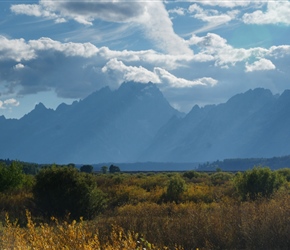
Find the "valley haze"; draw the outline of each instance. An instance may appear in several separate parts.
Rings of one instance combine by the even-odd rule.
[[[261,88],[250,90],[234,96],[224,103],[202,107],[195,105],[188,114],[182,113],[173,108],[163,95],[156,84],[151,83],[145,84],[133,82],[125,82],[116,91],[106,87],[93,93],[84,99],[70,104],[61,104],[55,110],[46,108],[42,103],[37,104],[32,111],[19,119],[7,119],[3,116],[0,117],[0,140],[3,142],[0,147],[0,158],[18,159],[24,161],[42,163],[53,163],[66,164],[70,162],[79,163],[125,162],[129,163],[138,162],[169,162],[182,163],[221,160],[228,158],[249,158],[281,156],[290,154],[290,90],[286,90],[280,95],[273,95],[269,90]]]

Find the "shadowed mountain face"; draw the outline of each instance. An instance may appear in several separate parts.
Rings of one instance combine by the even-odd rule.
[[[8,158],[41,163],[70,163],[131,162],[140,161],[185,162],[208,161],[227,158],[258,157],[270,157],[290,154],[290,91],[286,91],[280,96],[274,96],[269,90],[261,89],[250,90],[243,94],[236,95],[223,104],[206,106],[202,108],[196,106],[185,116],[171,107],[155,84],[142,84],[130,82],[122,85],[118,90],[112,91],[108,88],[104,88],[92,94],[83,100],[70,105],[62,104],[55,110],[48,109],[42,104],[36,105],[35,109],[19,120],[7,119],[0,117],[0,158]]]

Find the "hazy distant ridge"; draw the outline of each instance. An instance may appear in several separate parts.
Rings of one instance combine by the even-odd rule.
[[[286,91],[280,96],[275,96],[268,90],[259,88],[234,96],[225,103],[203,107],[194,106],[190,112],[185,116],[170,106],[156,85],[129,82],[121,85],[118,90],[112,91],[107,87],[95,92],[83,100],[70,105],[62,104],[55,110],[47,109],[43,104],[39,104],[28,114],[18,120],[6,119],[0,116],[0,158],[8,158],[41,163],[81,163],[154,161],[167,162],[186,162],[209,161],[228,158],[283,156],[290,154],[290,91]]]

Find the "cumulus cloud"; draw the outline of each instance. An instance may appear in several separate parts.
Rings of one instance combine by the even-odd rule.
[[[0,46],[0,80],[2,97],[5,93],[23,95],[45,91],[55,91],[59,97],[70,98],[83,98],[92,92],[104,86],[118,87],[124,81],[150,82],[158,83],[163,90],[174,89],[190,89],[216,87],[222,84],[226,77],[226,81],[233,85],[237,84],[232,72],[242,74],[264,70],[279,69],[284,66],[284,73],[290,54],[290,45],[273,46],[267,49],[258,47],[246,49],[233,47],[222,37],[212,32],[204,36],[198,36],[194,35],[187,41],[189,46],[196,48],[197,53],[193,55],[176,55],[159,53],[153,50],[134,51],[128,50],[111,50],[107,47],[97,47],[90,43],[64,43],[47,38],[27,41],[23,39],[9,39],[2,36]],[[20,51],[17,56],[15,50]],[[19,45],[14,47],[10,44]]]
[[[37,40],[29,40],[28,45],[35,51],[47,51],[51,50],[55,51],[60,52],[67,56],[76,56],[88,58],[93,56],[94,55],[98,52],[98,48],[92,44],[90,43],[73,43],[71,42],[67,43],[63,43],[56,41],[53,40],[49,38],[41,38]]]
[[[270,70],[274,70],[276,68],[274,64],[269,60],[264,58],[261,59],[251,64],[250,63],[246,63],[246,72],[261,71]]]
[[[194,59],[192,55],[179,55],[181,54],[175,55],[169,54],[159,53],[153,50],[142,50],[138,51],[126,50],[117,51],[119,50],[112,50],[107,47],[101,47],[98,54],[104,59],[109,60],[113,58],[117,58],[122,61],[131,62],[131,63],[138,62],[148,65],[155,65],[165,67],[169,69],[175,69],[180,67],[184,67],[187,63]]]
[[[285,57],[290,55],[290,45],[283,45],[279,46],[274,46],[270,47],[269,51],[269,55],[274,57],[276,58]]]
[[[31,40],[27,42],[23,39],[9,39],[2,36],[0,39],[0,61],[1,67],[0,72],[0,76],[2,88],[2,93],[14,93],[22,95],[53,89],[57,92],[59,96],[77,98],[81,95],[86,95],[94,89],[93,78],[94,67],[93,56],[97,56],[98,48],[89,43],[61,43],[48,38],[41,38],[37,40]]]
[[[193,34],[189,41],[188,41],[190,45],[198,46],[200,53],[195,55],[197,56],[199,55],[205,59],[213,61],[215,66],[225,68],[229,68],[230,66],[234,66],[238,63],[246,62],[251,58],[263,58],[267,56],[273,56],[274,54],[282,56],[284,51],[280,51],[286,49],[284,45],[273,48],[266,49],[261,47],[256,47],[247,49],[241,48],[235,48],[227,43],[227,40],[214,33],[208,33],[207,35],[200,37]]]
[[[252,13],[245,13],[242,18],[245,23],[248,24],[283,24],[290,25],[290,2],[288,1],[268,1],[266,11],[258,10],[257,10]]]
[[[186,88],[195,86],[199,85],[206,86],[214,86],[218,81],[212,78],[208,77],[204,77],[199,79],[193,80],[188,80],[183,78],[179,78],[170,73],[164,69],[156,67],[155,69],[154,67],[154,71],[162,80],[162,81],[166,83],[170,86],[176,88]]]
[[[10,99],[9,99],[2,101],[0,99],[0,109],[8,109],[12,107],[15,107],[20,105],[19,101],[15,100],[17,99],[12,98]]]
[[[14,93],[19,95],[23,95],[37,93],[43,91],[54,90],[59,97],[70,98],[82,98],[99,88],[108,84],[112,87],[116,87],[116,81],[119,85],[122,81],[154,82],[161,83],[159,76],[151,70],[155,67],[161,67],[169,70],[184,67],[192,60],[192,56],[186,55],[174,55],[158,53],[154,50],[134,51],[125,50],[121,51],[111,50],[106,47],[99,48],[90,43],[63,43],[44,37],[37,40],[26,41],[23,39],[9,39],[2,36],[0,46],[0,80],[2,87],[1,93]]]
[[[12,5],[11,7],[11,11],[17,14],[23,14],[31,16],[42,17],[49,19],[54,19],[56,23],[59,23],[67,21],[65,19],[60,17],[56,14],[51,12],[50,11],[45,9],[42,5],[32,4],[19,4],[17,5]]]
[[[107,62],[105,66],[102,68],[102,72],[108,74],[116,80],[117,80],[119,84],[120,84],[125,81],[132,81],[144,83],[152,82],[155,83],[160,83],[160,80],[157,75],[141,66],[137,67],[133,66],[126,66],[123,62],[119,61],[115,58]]]
[[[162,1],[129,1],[131,2],[118,0],[112,2],[108,1],[74,1],[70,0],[58,1],[49,1],[41,0],[38,5],[34,4],[26,4],[12,5],[11,10],[12,11],[17,14],[23,14],[46,18],[53,19],[57,22],[61,22],[65,20],[74,20],[77,22],[87,25],[93,25],[94,20],[98,19],[116,23],[132,23],[140,27],[145,31],[144,33],[159,49],[175,54],[193,54],[192,50],[187,45],[185,41],[174,32],[173,25]]]
[[[188,80],[183,78],[179,78],[175,76],[166,70],[162,68],[158,67],[154,67],[153,72],[148,70],[141,66],[138,67],[134,66],[128,66],[121,62],[116,59],[112,59],[102,68],[102,72],[106,74],[114,80],[113,82],[117,82],[120,84],[125,81],[133,81],[137,82],[146,83],[151,82],[160,84],[161,83],[173,88],[189,88],[195,86],[212,86],[217,85],[218,81],[210,77],[205,77],[193,80]]]
[[[199,6],[200,5],[194,4],[189,7],[189,13],[192,13],[194,18],[199,19],[205,22],[209,23],[213,26],[217,26],[222,24],[227,23],[236,18],[236,17],[239,13],[239,11],[237,10],[228,11],[224,13],[214,9],[204,9]]]
[[[0,35],[0,61],[3,60],[13,60],[17,62],[19,62],[25,60],[30,60],[36,57],[36,55],[33,49],[26,43],[24,39],[8,39],[5,37]]]
[[[22,64],[20,63],[19,63],[15,65],[14,68],[16,70],[20,70],[26,67]]]

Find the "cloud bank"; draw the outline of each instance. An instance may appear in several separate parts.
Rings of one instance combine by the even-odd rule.
[[[188,41],[188,45],[196,49],[198,53],[191,55],[171,55],[159,53],[153,50],[135,51],[126,50],[120,51],[111,50],[106,47],[99,48],[90,43],[63,43],[47,38],[26,41],[22,39],[9,39],[0,35],[0,75],[3,82],[5,80],[6,92],[14,92],[21,95],[54,89],[60,97],[71,98],[81,98],[107,84],[113,88],[125,81],[134,81],[146,83],[150,81],[168,86],[172,88],[180,88],[198,86],[209,86],[214,87],[224,80],[216,75],[216,69],[231,69],[240,70],[244,68],[246,73],[257,71],[267,71],[276,69],[275,63],[282,65],[282,61],[289,60],[290,50],[290,45],[272,46],[268,49],[259,47],[246,49],[242,48],[235,48],[228,44],[227,40],[214,33],[209,33],[204,36],[193,35]],[[174,74],[179,70],[187,71],[187,77],[181,77]]]

